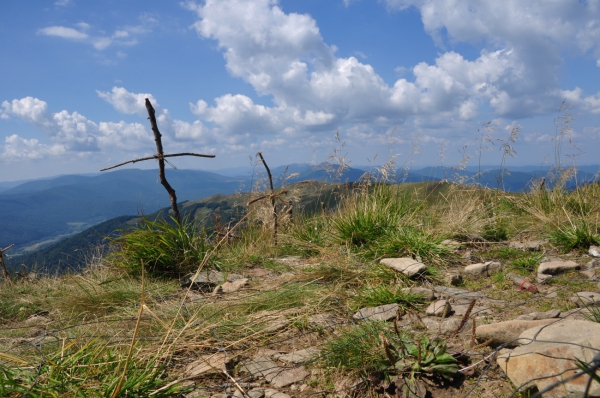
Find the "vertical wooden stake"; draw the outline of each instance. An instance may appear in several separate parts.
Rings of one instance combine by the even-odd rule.
[[[12,284],[13,280],[10,274],[6,268],[3,257],[5,252],[14,246],[14,244],[11,244],[11,245],[3,249],[0,248],[0,264],[2,268],[2,270],[3,276],[7,284]]]
[[[273,224],[274,222],[273,231],[273,235],[274,245],[277,246],[277,237],[278,221],[276,207],[276,203],[274,189],[271,172],[265,161],[261,152],[258,152],[258,156],[259,156],[267,172],[269,180],[271,193],[271,203],[273,211]]]

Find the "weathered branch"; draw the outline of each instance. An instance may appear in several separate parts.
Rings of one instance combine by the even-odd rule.
[[[148,157],[140,158],[128,161],[109,167],[99,170],[104,171],[116,168],[130,163],[134,163],[142,161],[154,159],[158,160],[161,157],[158,155],[154,155]],[[163,155],[162,158],[185,156],[192,156],[208,158],[214,158],[216,155],[211,155],[192,153],[178,153],[176,154],[171,154]]]
[[[271,172],[265,161],[261,152],[257,153],[261,160],[267,172],[269,180],[271,192],[271,203],[273,211],[273,220],[274,224],[273,229],[273,233],[274,245],[277,246],[277,233],[278,223],[276,207],[276,203],[274,189]]]
[[[3,276],[6,282],[8,283],[12,283],[12,278],[10,274],[6,268],[3,257],[5,252],[10,249],[15,245],[13,244],[12,244],[7,247],[3,249],[0,248],[0,264],[2,268]]]
[[[175,191],[168,182],[165,176],[165,164],[163,148],[161,138],[162,136],[158,128],[155,116],[155,111],[151,103],[147,97],[145,103],[148,112],[152,130],[154,134],[157,151],[157,155],[159,166],[159,178],[161,183],[165,188],[169,195],[171,203],[171,207],[174,213],[175,219],[180,226],[182,223],[177,203],[177,199]]]

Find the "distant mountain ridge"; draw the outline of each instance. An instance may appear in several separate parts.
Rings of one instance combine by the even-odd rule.
[[[30,253],[114,217],[144,213],[149,214],[168,205],[168,195],[158,181],[157,170],[125,169],[96,175],[67,175],[24,182],[15,186],[14,182],[2,183],[0,195],[0,245],[7,246],[14,243],[13,255]],[[257,180],[266,176],[263,166],[258,165],[253,168],[247,168],[248,174],[241,176],[225,176],[203,170],[167,170],[167,178],[176,191],[179,202],[196,200],[213,195],[250,191]],[[484,170],[480,175],[471,168],[459,171],[440,167],[427,167],[419,170],[398,170],[392,182],[412,182],[448,180],[455,181],[457,176],[469,183],[491,188],[517,192],[527,189],[532,179],[544,176],[548,170],[514,171],[505,173],[500,180],[500,170]],[[367,175],[364,169],[350,167],[340,170],[338,165],[297,163],[286,166],[279,166],[272,169],[275,186],[309,180],[335,182],[356,182]],[[598,166],[582,166],[576,180],[580,182],[598,180],[596,173]],[[369,176],[376,180],[382,178],[376,167],[369,166]],[[244,169],[229,169],[236,172]],[[573,182],[568,188],[574,188]]]

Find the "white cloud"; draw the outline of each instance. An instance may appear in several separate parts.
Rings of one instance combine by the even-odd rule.
[[[476,59],[470,60],[453,51],[442,52],[433,64],[421,63],[410,68],[415,79],[400,78],[390,87],[371,66],[352,57],[346,58],[336,57],[334,48],[324,42],[315,20],[310,16],[284,12],[275,0],[238,1],[234,0],[207,0],[201,4],[186,3],[186,7],[197,14],[199,20],[193,25],[200,36],[215,40],[222,51],[229,72],[251,84],[259,94],[272,96],[275,106],[269,107],[253,104],[250,98],[230,94],[217,98],[215,107],[209,107],[203,99],[190,107],[195,114],[233,134],[260,128],[265,132],[282,130],[288,124],[305,126],[356,123],[400,124],[410,117],[425,121],[435,119],[438,124],[450,120],[468,121],[478,117],[482,109],[492,108],[496,115],[517,118],[552,112],[564,97],[557,80],[557,69],[562,63],[562,52],[572,46],[581,53],[600,54],[599,46],[600,40],[599,7],[593,3],[577,2],[549,3],[539,0],[525,3],[513,0],[508,3],[470,0],[460,3],[453,0],[383,0],[391,9],[400,10],[414,6],[420,11],[426,30],[443,49],[447,43],[467,42],[484,48]],[[592,112],[600,111],[599,95],[579,99]],[[352,1],[345,1],[346,6],[351,6]]]
[[[28,159],[40,159],[49,156],[60,156],[66,153],[66,150],[64,146],[60,144],[48,145],[41,144],[37,139],[24,139],[15,134],[6,137],[2,152],[0,152],[0,160],[7,162],[11,162]]]
[[[151,94],[143,93],[131,93],[122,87],[113,87],[111,92],[104,92],[97,90],[98,96],[113,106],[118,111],[125,114],[137,114],[141,116],[147,115],[147,110],[145,104],[145,99],[148,98],[151,102],[154,108],[157,109],[159,105],[155,98]]]
[[[130,46],[138,44],[138,37],[151,32],[154,27],[158,22],[157,20],[143,13],[139,18],[139,23],[134,25],[129,25],[116,29],[112,35],[107,35],[102,31],[94,33],[91,25],[85,22],[80,22],[75,24],[80,30],[64,26],[52,26],[44,28],[38,30],[39,35],[40,34],[85,42],[93,46],[96,50],[101,51],[111,46]],[[85,31],[90,33],[82,32]]]
[[[44,35],[53,36],[74,40],[86,40],[89,36],[85,33],[76,30],[72,28],[61,26],[52,26],[41,29],[37,32]]]

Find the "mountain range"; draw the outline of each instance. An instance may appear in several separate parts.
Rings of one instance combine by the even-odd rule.
[[[159,182],[156,170],[125,169],[107,173],[87,175],[68,175],[29,181],[0,183],[0,246],[5,247],[14,243],[15,247],[9,252],[14,257],[32,253],[115,217],[154,213],[169,204],[168,194]],[[167,170],[167,178],[176,191],[179,202],[194,201],[217,194],[227,195],[237,192],[249,192],[253,186],[263,189],[268,185],[263,167],[224,170],[226,175],[200,170]],[[465,182],[491,188],[517,192],[528,189],[531,181],[545,176],[548,171],[533,167],[502,173],[497,169],[477,169],[455,170],[439,167],[429,167],[418,170],[398,170],[391,182],[412,182],[445,180]],[[375,180],[382,176],[375,167],[351,168],[340,170],[338,166],[324,163],[319,165],[298,164],[276,167],[271,170],[275,185],[290,184],[308,180],[321,181],[356,182],[368,175]],[[597,171],[599,166],[584,166],[579,169],[576,180],[569,183],[572,189],[576,181],[580,183],[598,180]]]

